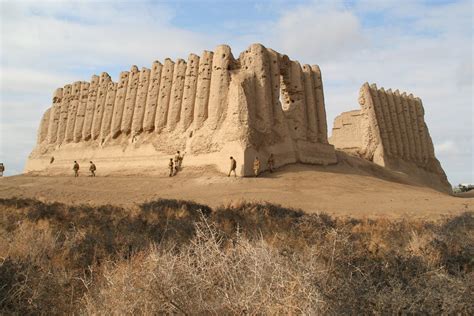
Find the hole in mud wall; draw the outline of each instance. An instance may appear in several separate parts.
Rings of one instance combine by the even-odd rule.
[[[285,83],[286,80],[285,80],[283,75],[281,75],[280,78],[280,93],[279,97],[280,103],[282,107],[283,111],[288,111],[290,107],[291,102],[290,101],[291,99],[288,91],[287,86]]]

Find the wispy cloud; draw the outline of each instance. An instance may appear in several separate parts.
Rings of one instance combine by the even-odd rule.
[[[444,154],[455,155],[459,154],[459,149],[457,146],[455,141],[451,140],[448,140],[438,144],[435,144],[435,150],[437,155],[441,154],[442,155]]]

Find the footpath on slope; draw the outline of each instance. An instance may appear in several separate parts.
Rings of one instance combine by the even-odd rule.
[[[398,174],[369,163],[360,164],[359,160],[347,158],[341,163],[331,166],[291,165],[278,169],[274,174],[266,173],[257,178],[240,178],[228,177],[209,169],[186,169],[185,163],[182,171],[177,176],[170,178],[167,174],[150,176],[132,175],[101,177],[99,165],[97,178],[89,178],[85,170],[78,179],[70,176],[44,177],[25,175],[2,178],[0,182],[0,198],[17,197],[35,198],[45,202],[55,201],[70,204],[80,204],[85,203],[95,205],[109,204],[131,206],[160,198],[191,200],[214,207],[245,202],[268,202],[292,208],[299,208],[309,213],[322,212],[338,216],[362,217],[413,218],[427,218],[432,219],[474,210],[474,198],[463,198],[452,196],[418,184],[403,174]]]

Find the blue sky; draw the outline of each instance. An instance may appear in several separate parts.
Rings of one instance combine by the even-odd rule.
[[[154,60],[185,58],[192,52],[200,54],[204,49],[211,50],[217,45],[225,43],[231,46],[235,57],[251,43],[259,42],[304,63],[319,64],[322,68],[329,127],[340,112],[358,108],[357,97],[360,85],[366,81],[386,87],[408,91],[423,99],[427,121],[438,156],[452,184],[463,182],[474,182],[473,167],[473,40],[473,5],[471,1],[384,1],[376,0],[344,1],[184,1],[18,1],[2,0],[0,4],[0,160],[6,164],[9,175],[21,172],[28,155],[34,146],[36,130],[42,114],[50,105],[53,89],[78,80],[89,80],[92,75],[106,71],[116,80],[120,71],[129,69],[132,64],[149,67]]]

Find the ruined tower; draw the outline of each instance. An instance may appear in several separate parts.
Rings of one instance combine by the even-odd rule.
[[[432,140],[424,118],[424,109],[421,99],[405,92],[401,93],[397,90],[379,88],[374,84],[364,83],[360,89],[359,102],[361,109],[343,113],[335,119],[330,142],[338,149],[360,157],[390,169],[423,179],[426,184],[445,191],[451,191],[451,187],[443,170],[435,155]]]

